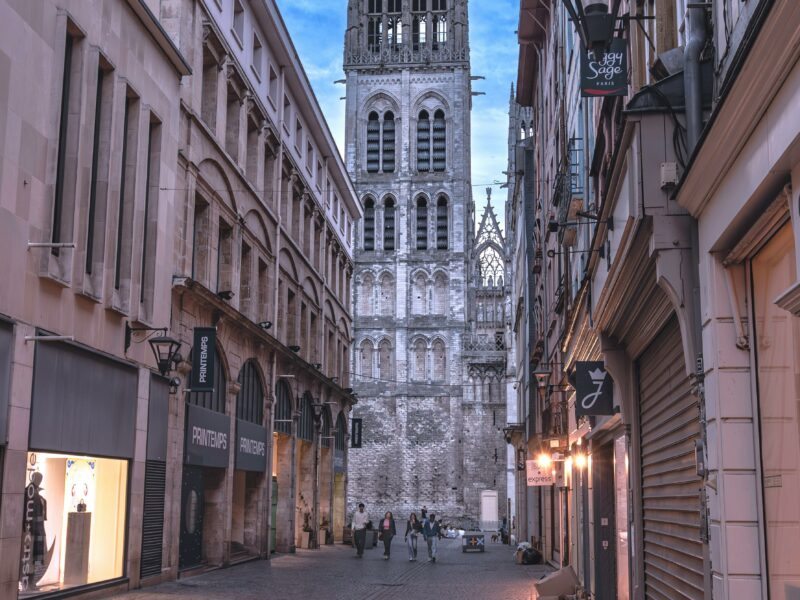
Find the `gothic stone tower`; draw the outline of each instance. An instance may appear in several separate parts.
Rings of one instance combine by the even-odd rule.
[[[344,62],[347,86],[346,164],[365,209],[356,244],[354,387],[360,399],[353,415],[364,419],[364,448],[350,451],[348,493],[351,510],[355,502],[365,500],[373,516],[390,509],[405,516],[423,505],[452,522],[479,518],[480,489],[492,489],[495,478],[482,473],[472,454],[493,453],[483,442],[480,432],[465,426],[465,394],[466,370],[462,354],[467,329],[469,264],[474,236],[474,217],[470,179],[470,118],[471,100],[467,0],[349,0]]]

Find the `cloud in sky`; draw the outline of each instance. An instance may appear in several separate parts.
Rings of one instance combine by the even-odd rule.
[[[487,94],[473,97],[472,124],[472,173],[473,195],[479,209],[483,207],[484,188],[495,181],[506,181],[502,173],[507,167],[508,119],[508,104],[511,83],[516,80],[518,48],[515,34],[519,12],[518,0],[471,0],[469,10],[471,59],[472,75],[487,78],[473,82],[473,91]],[[344,77],[342,68],[344,35],[346,26],[347,0],[276,0],[280,9],[301,60],[341,152],[344,145],[345,103],[340,98],[345,94],[345,86],[333,82]],[[495,185],[493,204],[502,224],[505,192]]]

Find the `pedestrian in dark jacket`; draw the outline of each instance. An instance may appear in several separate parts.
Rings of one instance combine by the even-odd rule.
[[[396,531],[395,522],[391,511],[386,511],[384,519],[380,520],[379,530],[384,546],[384,559],[387,560],[390,558],[390,554],[392,538],[396,535]]]
[[[417,555],[417,544],[418,536],[422,531],[422,524],[417,518],[416,513],[412,513],[408,519],[405,534],[405,540],[407,544],[409,557],[409,561],[416,561]]]
[[[435,514],[431,514],[429,518],[424,522],[423,529],[423,535],[427,544],[429,561],[436,563],[437,546],[440,527],[436,520]]]

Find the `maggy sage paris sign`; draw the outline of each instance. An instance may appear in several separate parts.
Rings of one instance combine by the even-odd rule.
[[[581,97],[626,96],[628,86],[628,70],[627,41],[620,38],[614,38],[609,48],[604,52],[590,53],[582,46],[581,51]]]

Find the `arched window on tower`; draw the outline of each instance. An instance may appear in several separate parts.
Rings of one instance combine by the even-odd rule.
[[[417,127],[417,170],[421,172],[426,172],[430,170],[431,162],[431,143],[430,120],[429,113],[424,110],[419,113]]]
[[[412,314],[420,315],[427,313],[426,290],[426,278],[424,274],[420,272],[414,278],[412,285]]]
[[[415,14],[412,21],[412,43],[414,51],[418,51],[426,46],[427,40],[427,18],[425,14]]]
[[[438,15],[434,15],[433,20],[434,29],[432,43],[434,51],[444,47],[447,41],[447,18],[446,14],[440,14]]]
[[[384,114],[382,125],[383,128],[382,133],[382,171],[387,174],[395,171],[395,118],[393,113],[390,111]]]
[[[419,381],[424,381],[426,378],[426,345],[424,340],[420,339],[415,342],[413,352],[413,360],[414,368],[413,372],[414,380]]]
[[[364,380],[369,381],[373,379],[373,346],[372,342],[368,340],[364,340],[361,345],[360,350],[360,374]]]
[[[373,198],[366,198],[364,205],[364,233],[363,231],[364,241],[363,246],[365,251],[373,251],[375,247],[375,204]]]
[[[527,128],[525,123],[524,120],[521,124],[520,129],[520,138],[521,140],[526,138],[527,134]]]
[[[438,172],[443,172],[446,168],[446,124],[444,112],[441,110],[437,110],[434,115],[433,126],[433,171]]]
[[[387,339],[380,342],[379,347],[378,366],[380,379],[385,382],[390,381],[393,377],[393,366],[391,344]]]
[[[374,279],[371,274],[367,274],[363,277],[359,293],[359,313],[364,316],[371,316],[373,312],[374,284]]]
[[[393,198],[390,197],[385,200],[384,207],[384,232],[383,245],[385,251],[395,251],[395,238],[396,234],[395,229],[395,202]]]
[[[374,52],[380,52],[382,44],[383,29],[382,16],[378,16],[376,17],[370,17],[368,21],[368,34],[367,38],[369,51]]]
[[[419,197],[416,202],[416,250],[426,250],[428,246],[428,211],[427,200],[423,197]]]
[[[394,282],[392,276],[385,272],[380,279],[380,296],[379,300],[381,316],[389,316],[393,314],[395,309],[394,297],[395,293],[394,286]]]
[[[446,381],[446,348],[444,342],[440,340],[436,340],[433,345],[433,381]]]
[[[373,111],[369,114],[367,126],[367,136],[366,140],[367,146],[367,170],[370,174],[379,172],[380,166],[380,140],[381,134],[380,129],[381,125],[378,113]]]
[[[437,219],[436,223],[437,229],[437,249],[441,250],[445,250],[449,248],[448,225],[448,200],[444,195],[440,195],[437,201]]]
[[[434,280],[433,303],[434,304],[433,309],[434,314],[441,315],[447,314],[448,281],[446,275],[442,273],[438,273]]]
[[[388,0],[389,4],[388,11],[390,14],[387,20],[387,39],[389,48],[396,49],[402,45],[403,39],[403,26],[400,14],[391,14],[393,13],[401,13],[400,0]],[[396,11],[392,9],[396,7]]]

